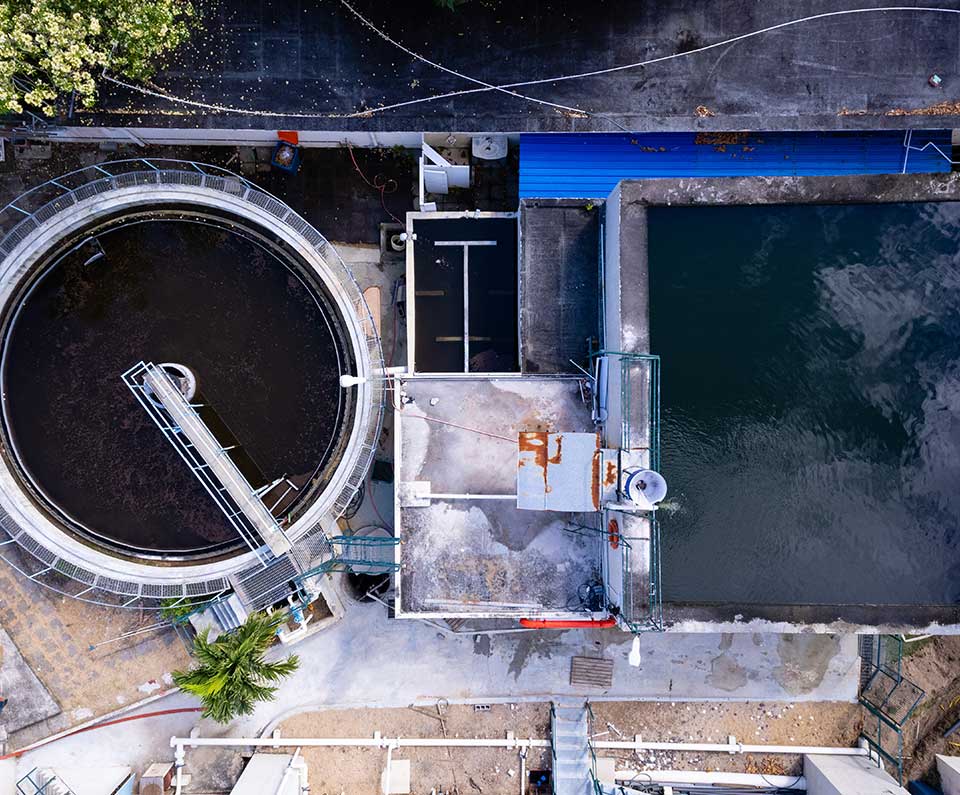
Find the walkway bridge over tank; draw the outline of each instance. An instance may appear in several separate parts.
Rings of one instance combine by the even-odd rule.
[[[265,563],[261,540],[275,557],[290,551],[291,545],[276,519],[263,503],[259,492],[253,488],[222,445],[174,380],[161,366],[141,361],[122,375],[125,383],[151,418],[213,499],[233,527],[254,553]]]

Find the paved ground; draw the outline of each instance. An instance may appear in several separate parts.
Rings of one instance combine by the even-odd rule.
[[[0,627],[0,693],[10,697],[10,701],[2,712],[2,723],[8,732],[14,732],[55,715],[60,711],[60,707],[43,685],[24,659],[9,634]]]
[[[641,639],[641,666],[629,666],[630,638],[619,631],[535,632],[486,636],[453,635],[421,622],[388,619],[384,606],[349,602],[343,622],[306,640],[295,649],[305,662],[299,671],[283,684],[275,702],[260,705],[254,715],[223,728],[202,720],[201,735],[252,736],[300,712],[319,707],[402,707],[415,702],[432,704],[442,696],[453,702],[487,700],[513,702],[541,700],[575,694],[593,699],[681,700],[741,700],[810,702],[855,700],[859,665],[855,636],[647,635]],[[188,733],[196,717],[180,713],[98,730],[94,744],[85,736],[64,740],[46,749],[29,754],[19,762],[22,769],[45,764],[102,763],[140,765],[170,756],[166,746],[171,735]],[[613,687],[606,691],[570,688],[568,680],[572,655],[604,656],[614,661]],[[148,711],[194,706],[191,698],[178,693],[151,705]],[[223,760],[215,766],[227,776],[230,768]]]
[[[181,642],[171,629],[147,633],[90,650],[88,646],[114,638],[125,632],[157,623],[155,616],[135,611],[103,608],[61,597],[21,576],[6,564],[0,562],[0,625],[16,644],[24,659],[59,707],[61,712],[44,719],[42,714],[34,713],[38,721],[10,733],[10,745],[15,748],[130,704],[171,686],[171,671],[189,665],[189,656]],[[14,707],[19,696],[16,689],[7,693]],[[3,554],[10,556],[16,554],[6,549]]]
[[[566,82],[549,82],[549,78],[619,66],[690,51],[786,21],[837,10],[888,5],[884,0],[721,0],[671,0],[654,4],[552,3],[547,0],[473,0],[451,14],[427,0],[397,3],[354,0],[356,8],[395,40],[449,68],[495,85],[543,79],[544,83],[515,90],[568,107],[559,109],[488,91],[377,112],[380,106],[476,87],[473,83],[417,61],[367,28],[338,0],[317,3],[304,0],[199,0],[205,12],[204,27],[153,81],[160,91],[196,102],[233,107],[244,112],[216,112],[107,85],[99,109],[88,118],[96,124],[189,127],[471,131],[571,130],[806,129],[906,127],[920,123],[908,113],[940,104],[938,124],[956,127],[960,17],[952,14],[903,11],[835,16],[794,25],[742,41],[659,63]],[[933,71],[943,76],[943,88],[934,89],[926,82]],[[262,111],[308,114],[299,118],[257,114]]]

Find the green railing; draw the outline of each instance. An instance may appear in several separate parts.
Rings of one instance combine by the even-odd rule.
[[[587,727],[587,746],[590,754],[591,762],[589,772],[594,795],[604,795],[602,786],[597,775],[597,758],[593,743],[595,717],[590,703],[588,700],[585,704],[588,718]]]
[[[622,611],[622,617],[631,632],[663,631],[663,605],[661,585],[661,570],[660,529],[656,514],[652,513],[650,519],[649,560],[645,593],[645,598],[641,601],[637,598],[639,589],[632,579],[630,558],[635,552],[635,547],[630,544],[630,539],[621,535],[620,543],[623,548],[624,589]]]
[[[860,692],[859,702],[867,711],[869,718],[865,721],[861,737],[878,758],[885,760],[895,767],[899,785],[903,787],[903,727],[925,695],[924,690],[902,675],[902,639],[891,635],[878,636],[872,660],[863,660],[862,664],[868,667],[869,677]],[[875,726],[875,732],[867,733],[870,725]]]
[[[214,605],[225,601],[232,595],[231,591],[197,602],[191,602],[183,598],[172,600],[167,600],[166,603],[161,603],[160,611],[163,618],[175,625],[186,625],[191,617],[204,611]]]
[[[660,454],[660,373],[661,361],[658,355],[646,353],[633,353],[605,350],[591,351],[591,359],[602,357],[617,358],[620,363],[620,407],[621,423],[619,448],[628,450],[645,448],[649,450],[649,468],[659,471],[661,463]],[[640,366],[647,377],[648,437],[645,444],[634,444],[634,422],[631,418],[635,408],[633,383],[638,375]]]
[[[648,467],[659,472],[661,467],[661,420],[660,416],[661,362],[659,355],[601,350],[591,351],[591,359],[604,356],[619,359],[619,382],[620,417],[619,448],[625,450],[648,451]],[[647,581],[640,585],[632,581],[630,556],[636,553],[636,547],[630,544],[630,539],[621,534],[620,542],[623,546],[624,589],[621,618],[633,633],[663,630],[663,611],[660,525],[655,511],[650,516],[649,560],[646,570]],[[645,396],[646,407],[636,405],[636,400]],[[636,383],[639,378],[645,379],[645,385]],[[643,423],[643,427],[637,427],[638,422]],[[612,443],[608,436],[607,444]]]
[[[384,572],[399,572],[400,564],[393,560],[385,560],[380,556],[363,554],[365,550],[380,550],[388,547],[393,548],[399,544],[399,539],[392,537],[337,536],[329,538],[331,544],[340,546],[343,551],[297,577],[301,581],[314,575],[336,571],[352,571],[358,568],[375,568]]]
[[[51,773],[44,773],[35,767],[16,782],[18,795],[52,795],[57,792],[63,795],[74,795],[74,793],[58,775]]]
[[[557,744],[556,707],[555,703],[551,702],[550,707],[551,767],[551,789],[556,793],[557,764],[556,742]]]

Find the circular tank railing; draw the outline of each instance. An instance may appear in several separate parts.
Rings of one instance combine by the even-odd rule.
[[[339,283],[360,323],[363,351],[359,351],[371,373],[382,371],[384,365],[381,345],[374,320],[357,281],[338,253],[318,231],[281,200],[240,175],[217,166],[185,160],[138,158],[97,164],[78,169],[31,188],[0,209],[0,260],[5,259],[35,231],[81,202],[113,191],[140,186],[184,186],[222,192],[233,202],[249,203],[260,215],[264,211],[316,250]],[[164,600],[188,604],[218,598],[239,583],[248,582],[244,595],[254,601],[264,601],[286,575],[287,566],[306,571],[330,546],[320,520],[295,536],[291,553],[275,573],[254,566],[228,576],[194,577],[185,566],[180,582],[149,583],[94,571],[92,566],[80,565],[51,549],[0,507],[0,558],[27,578],[59,594],[98,605],[142,609],[159,609]],[[384,414],[385,381],[369,378],[367,399],[359,407],[362,433],[350,439],[352,463],[325,516],[337,519],[355,498],[373,461]]]

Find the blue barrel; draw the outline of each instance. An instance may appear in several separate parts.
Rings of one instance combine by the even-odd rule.
[[[943,795],[942,791],[918,780],[910,781],[907,788],[912,795]]]

